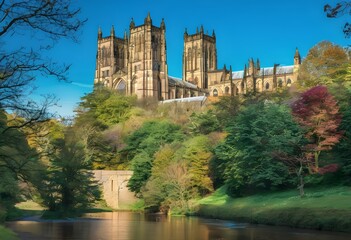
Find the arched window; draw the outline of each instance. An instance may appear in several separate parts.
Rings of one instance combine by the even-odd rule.
[[[291,81],[290,77],[287,81],[287,86],[291,86],[292,81]]]
[[[123,94],[123,96],[126,92],[126,83],[122,78],[117,85],[116,90],[117,88],[117,92],[120,94]]]
[[[216,97],[218,96],[218,91],[219,90],[215,89],[213,91],[213,96]]]
[[[229,87],[227,87],[229,86],[225,87],[225,94],[228,95],[229,93]]]
[[[265,86],[265,89],[268,90],[269,90],[270,84],[267,82]]]
[[[278,80],[278,87],[282,87],[283,85],[283,81],[280,77]]]

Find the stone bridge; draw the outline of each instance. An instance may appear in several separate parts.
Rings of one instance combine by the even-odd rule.
[[[132,192],[131,193],[127,187],[127,184],[133,173],[133,171],[125,171],[103,170],[93,170],[94,175],[96,180],[98,180],[101,185],[103,196],[102,196],[105,201],[109,207],[116,209],[130,209],[130,205],[136,202],[136,198]]]

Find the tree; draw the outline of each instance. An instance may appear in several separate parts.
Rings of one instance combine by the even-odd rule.
[[[9,128],[7,118],[10,117],[0,110],[0,132],[3,132],[0,139],[0,174],[1,178],[0,189],[0,205],[6,209],[3,210],[7,211],[15,206],[13,205],[21,200],[23,196],[29,195],[19,187],[19,184],[30,186],[37,183],[40,175],[45,170],[39,161],[39,157],[37,153],[27,142],[26,135],[17,128]],[[8,129],[5,132],[4,129]]]
[[[45,178],[41,189],[40,190],[44,205],[49,208],[49,211],[54,211],[59,212],[63,215],[61,217],[73,216],[90,207],[94,202],[100,198],[100,192],[98,184],[93,178],[93,173],[90,171],[91,167],[91,159],[85,155],[83,144],[75,138],[74,133],[68,128],[66,131],[64,139],[58,139],[53,142],[55,153],[51,158],[50,165]]]
[[[151,175],[151,169],[153,165],[153,156],[163,145],[182,140],[184,136],[180,130],[180,126],[174,124],[167,121],[149,121],[144,123],[141,127],[128,136],[125,142],[126,142],[127,146],[122,150],[125,157],[132,158],[131,162],[132,166],[133,174],[128,184],[128,188],[134,192],[139,195],[143,187]]]
[[[219,122],[223,124],[225,128],[231,121],[233,117],[237,115],[241,106],[241,101],[239,97],[237,96],[222,96],[219,101],[214,103],[214,111],[216,115]]]
[[[37,76],[49,77],[53,76],[61,80],[65,80],[68,66],[60,66],[42,53],[51,48],[56,41],[62,38],[66,38],[76,40],[80,30],[85,20],[79,20],[80,9],[75,7],[71,0],[32,1],[22,0],[0,0],[0,37],[2,41],[0,49],[0,108],[17,112],[19,116],[24,117],[25,121],[18,127],[47,119],[47,108],[51,105],[55,103],[51,97],[46,98],[42,104],[36,103],[28,98],[33,89],[31,86]],[[25,38],[25,37],[40,38],[42,45],[37,44],[40,41],[24,41],[20,47],[15,48],[11,45],[11,41],[14,37]]]
[[[339,46],[327,41],[322,41],[310,49],[306,57],[299,68],[298,81],[301,86],[308,87],[313,87],[319,85],[329,85],[338,80],[342,76],[346,74],[346,67],[350,62],[347,52]]]
[[[209,139],[205,136],[201,135],[190,139],[184,143],[184,151],[183,158],[188,166],[188,173],[191,180],[190,181],[191,186],[195,194],[193,195],[204,196],[213,191],[213,184],[210,178],[209,165],[212,155],[210,143]]]
[[[215,114],[212,110],[208,110],[208,111],[200,113],[196,113],[194,112],[190,117],[189,130],[194,134],[208,134],[215,131],[219,131],[221,130],[221,126]]]
[[[269,190],[284,187],[290,185],[291,181],[288,169],[282,162],[276,160],[274,153],[279,150],[289,155],[294,154],[295,149],[293,143],[298,144],[301,138],[300,128],[293,120],[289,109],[285,106],[267,102],[262,102],[248,106],[239,113],[228,128],[228,135],[225,142],[216,147],[216,152],[217,162],[223,162],[219,166],[221,170],[225,164],[224,177],[230,195],[241,195],[256,190]]]
[[[341,116],[339,112],[339,108],[337,102],[331,94],[329,94],[328,89],[324,86],[318,86],[310,89],[303,93],[302,93],[301,97],[292,104],[292,112],[295,118],[299,123],[299,124],[305,128],[305,137],[309,142],[305,147],[306,157],[310,163],[308,165],[310,172],[323,172],[324,170],[319,168],[319,157],[322,151],[331,150],[334,145],[339,142],[342,135],[338,128],[341,121]]]
[[[324,11],[326,14],[328,18],[335,18],[340,17],[346,14],[349,14],[350,16],[351,2],[349,1],[343,1],[336,3],[336,5],[335,6],[331,6],[328,4],[324,5]],[[343,28],[343,32],[346,38],[349,38],[351,34],[351,24],[348,22],[346,22]]]

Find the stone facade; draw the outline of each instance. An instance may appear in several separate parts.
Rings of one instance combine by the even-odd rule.
[[[227,95],[236,95],[246,93],[253,90],[258,92],[267,91],[273,91],[279,88],[289,86],[296,81],[301,58],[297,48],[294,57],[294,65],[288,66],[280,66],[276,64],[272,67],[260,68],[260,62],[250,59],[242,71],[232,71],[231,66],[228,70],[225,64],[222,69],[217,69],[217,60],[216,37],[214,32],[210,35],[204,32],[203,26],[193,34],[184,33],[183,70],[182,79],[168,76],[166,42],[165,34],[166,28],[163,18],[159,27],[153,25],[150,14],[148,14],[143,25],[136,26],[132,18],[129,29],[129,34],[125,33],[123,38],[115,37],[115,31],[113,25],[109,37],[104,37],[100,28],[98,32],[98,45],[94,84],[102,84],[123,94],[136,95],[139,99],[151,97],[159,100],[163,100],[202,96],[210,96],[215,97]]]
[[[100,183],[103,196],[102,196],[108,206],[117,209],[130,209],[130,205],[136,202],[137,200],[133,193],[128,190],[127,184],[133,173],[132,171],[124,171],[102,170],[93,170],[94,176],[96,180]]]
[[[244,70],[240,71],[234,71],[226,69],[226,66],[220,70],[208,72],[209,85],[208,89],[209,95],[215,97],[219,96],[244,94],[250,91],[262,92],[265,91],[274,91],[280,88],[288,87],[297,80],[298,70],[301,64],[301,58],[298,50],[296,47],[294,58],[294,65],[286,66],[280,66],[276,64],[272,67],[268,67],[264,68],[260,67],[260,63],[258,59],[255,64],[253,59],[249,59],[248,65],[244,65]]]

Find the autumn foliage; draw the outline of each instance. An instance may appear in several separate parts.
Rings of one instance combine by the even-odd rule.
[[[333,96],[329,93],[327,87],[323,86],[318,86],[310,89],[303,93],[299,99],[293,103],[292,108],[293,115],[300,125],[304,127],[306,132],[305,136],[308,142],[304,149],[308,163],[309,161],[308,167],[311,172],[320,173],[332,172],[336,170],[337,166],[334,166],[319,168],[319,156],[322,151],[331,150],[334,145],[339,142],[342,134],[338,129],[341,122],[341,117],[337,103]]]

